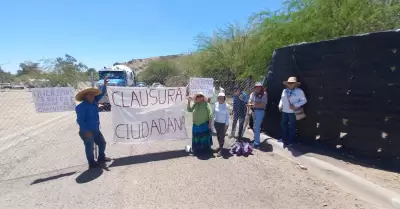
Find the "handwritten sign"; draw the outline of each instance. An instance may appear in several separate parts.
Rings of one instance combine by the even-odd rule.
[[[122,143],[142,143],[154,141],[173,140],[183,140],[188,139],[188,136],[185,124],[185,106],[186,108],[185,87],[163,88],[151,88],[129,87],[118,87],[110,86],[106,88],[110,99],[113,129],[114,134],[113,138],[115,142]]]
[[[31,89],[32,91],[33,100],[35,104],[36,112],[40,113],[57,112],[70,111],[74,111],[76,106],[75,97],[75,90],[71,87],[55,87],[53,88],[35,88]]]
[[[213,78],[196,78],[192,77],[194,78],[190,78],[189,83],[189,95],[192,96],[199,92],[203,92],[207,97],[212,97],[213,95],[213,88],[214,82]]]

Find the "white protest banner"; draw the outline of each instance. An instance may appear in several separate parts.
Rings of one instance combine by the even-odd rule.
[[[71,87],[54,87],[50,88],[35,88],[31,89],[34,103],[35,103],[36,112],[41,113],[57,112],[70,111],[74,111],[76,106],[75,95],[75,90]]]
[[[152,141],[175,140],[183,140],[188,139],[188,136],[185,124],[186,101],[185,94],[185,87],[157,88],[125,87],[119,87],[107,86],[107,92],[112,108],[111,107],[114,141],[120,143],[143,143]]]
[[[214,78],[199,78],[191,77],[189,81],[189,95],[192,96],[199,92],[203,92],[207,97],[212,97],[213,95]]]

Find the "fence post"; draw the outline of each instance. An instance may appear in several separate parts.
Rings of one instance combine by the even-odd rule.
[[[91,71],[90,78],[91,83],[91,87],[94,88],[95,84],[94,86],[94,75],[93,71]],[[96,144],[94,142],[94,156],[97,161],[98,158],[98,152]]]

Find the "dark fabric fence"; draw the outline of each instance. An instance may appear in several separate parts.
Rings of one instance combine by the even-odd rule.
[[[298,134],[300,140],[317,140],[330,146],[353,151],[363,155],[385,157],[400,156],[400,30],[346,37],[314,43],[298,44],[275,50],[268,74],[267,83],[269,102],[265,119],[263,123],[263,130],[269,135],[275,138],[280,138],[280,122],[281,115],[277,108],[283,88],[282,82],[291,76],[296,76],[302,83],[302,87],[309,101],[305,107],[307,118],[298,122]]]

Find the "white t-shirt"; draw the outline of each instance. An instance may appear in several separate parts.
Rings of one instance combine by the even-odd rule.
[[[290,109],[290,104],[291,103],[292,104],[297,108],[303,106],[305,103],[306,105],[307,100],[305,96],[303,91],[299,88],[297,88],[292,90],[288,89],[284,89],[281,95],[281,97],[278,108],[282,108],[282,112],[287,113],[294,113],[294,110]],[[288,99],[290,100],[290,103],[289,103]]]
[[[220,123],[226,123],[224,124],[229,125],[229,120],[230,110],[229,105],[225,103],[221,104],[218,101],[215,105],[214,110],[214,121]]]

